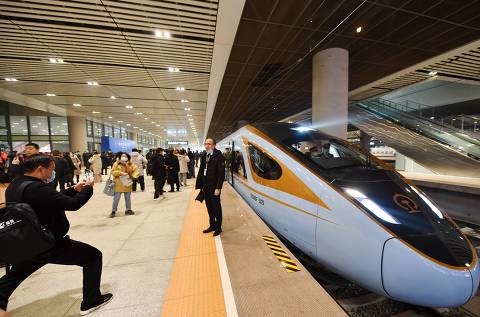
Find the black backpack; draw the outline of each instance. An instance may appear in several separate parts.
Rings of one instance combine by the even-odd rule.
[[[35,181],[25,181],[20,185],[15,198],[16,202],[7,202],[6,207],[0,209],[0,262],[14,264],[29,260],[53,247],[55,243],[55,239],[53,233],[40,224],[37,214],[29,204],[22,203],[24,190]]]

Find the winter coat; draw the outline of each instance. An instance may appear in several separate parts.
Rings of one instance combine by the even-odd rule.
[[[178,157],[173,154],[168,154],[165,158],[165,164],[167,168],[167,182],[170,184],[179,182],[179,176],[178,174],[180,170]]]
[[[135,164],[130,161],[125,164],[123,164],[117,161],[112,165],[111,175],[115,184],[115,192],[132,192],[132,185],[128,186],[124,186],[120,178],[122,172],[128,173],[131,179],[136,178],[140,176],[139,172]]]
[[[151,166],[151,174],[153,177],[153,179],[164,179],[165,177],[165,172],[166,174],[164,159],[163,155],[158,154],[154,154],[149,161]]]
[[[81,173],[81,168],[82,164],[80,159],[79,159],[77,155],[73,155],[72,157],[72,161],[75,167],[74,174],[75,175],[80,175]]]
[[[90,168],[89,168],[95,175],[100,174],[101,174],[102,170],[102,160],[99,154],[96,154],[92,156],[88,161],[90,164]]]
[[[147,159],[137,152],[132,152],[131,155],[131,162],[136,165],[137,168],[140,174],[140,176],[144,176],[144,168],[148,163]]]
[[[189,157],[186,155],[178,155],[179,165],[179,172],[182,173],[187,173],[188,171],[188,164],[190,161]]]

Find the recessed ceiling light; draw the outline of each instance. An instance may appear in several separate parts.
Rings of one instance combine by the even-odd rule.
[[[181,102],[184,103],[188,103],[189,101],[185,99],[182,99]]]
[[[136,115],[143,115],[143,113],[141,112],[137,112]]]
[[[185,111],[190,111],[192,109],[188,108],[184,108]]]
[[[114,118],[112,116],[108,116],[109,120],[110,119]]]
[[[123,121],[119,121],[121,120],[117,121],[117,123],[123,123]]]
[[[154,32],[156,37],[169,39],[170,37],[171,39],[171,33],[167,31],[158,30],[154,30],[156,31]]]
[[[162,125],[158,124],[155,126],[159,127]]]
[[[193,121],[193,118],[190,118],[187,120],[192,121]]]
[[[47,93],[46,96],[51,96],[49,97],[53,96],[57,96],[55,94],[51,93]]]
[[[274,107],[273,106],[273,110],[276,110],[278,108]]]
[[[168,67],[168,71],[171,72],[180,72],[180,69],[175,67]]]
[[[155,121],[150,122],[153,124],[155,124]]]
[[[427,74],[430,76],[434,76],[437,75],[438,72],[436,71],[431,71]]]
[[[93,114],[99,114],[101,112],[96,111],[92,111]]]
[[[133,106],[131,105],[126,105],[125,107],[128,109],[133,109]]]
[[[82,105],[78,103],[74,103],[73,106],[76,107],[81,107]]]
[[[112,95],[111,97],[110,95],[110,99],[116,99],[116,97]]]
[[[17,79],[15,78],[8,77],[4,79],[6,80],[4,81],[17,81]]]
[[[98,86],[98,82],[94,81],[89,81],[88,80],[87,85],[95,86]]]
[[[150,118],[146,117],[143,119],[147,120]]]
[[[356,33],[360,33],[362,31],[362,27],[360,26],[359,25],[356,29]]]
[[[176,87],[176,90],[179,91],[183,91],[186,89],[183,87]]]
[[[138,127],[136,126],[132,127],[135,129],[138,129]]]
[[[59,58],[49,58],[49,62],[52,63],[64,63],[64,60]]]
[[[192,117],[192,115],[191,114],[187,114],[187,117]]]

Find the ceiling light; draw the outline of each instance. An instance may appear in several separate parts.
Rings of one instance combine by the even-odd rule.
[[[434,76],[437,75],[438,72],[436,71],[431,71],[427,74],[430,76]]]
[[[162,125],[158,124],[155,126],[159,127]]]
[[[360,26],[359,25],[356,29],[356,33],[360,33],[362,31],[362,27]]]
[[[4,81],[17,81],[17,79],[16,78],[12,78],[8,77],[4,79],[6,80]]]
[[[190,118],[187,120],[192,121],[193,121],[193,118]]]
[[[126,105],[125,107],[128,109],[133,109],[133,106],[131,105]]]
[[[434,120],[436,118],[433,116],[429,118],[432,120]]]
[[[141,112],[137,112],[136,115],[143,115],[143,113]]]
[[[101,112],[96,111],[92,111],[92,114],[99,114]]]
[[[94,81],[89,81],[88,80],[87,85],[95,86],[98,86],[98,82]]]
[[[180,101],[183,103],[187,103],[190,101],[183,99]]]
[[[277,108],[275,107],[273,107],[273,110],[277,110]]]
[[[51,93],[47,93],[46,96],[51,96],[49,97],[53,96],[57,96],[55,94]]]
[[[52,63],[64,63],[64,60],[59,58],[49,58],[49,62]]]
[[[78,103],[74,103],[73,106],[76,107],[81,107],[82,105]]]
[[[171,72],[180,72],[179,68],[173,67],[168,67],[168,71]]]
[[[110,99],[116,99],[116,97],[112,95],[111,97],[110,95]]]
[[[192,109],[188,108],[184,108],[185,111],[190,111]]]
[[[186,89],[183,87],[176,87],[176,90],[179,91],[183,91]]]
[[[146,117],[145,116],[144,120],[148,120],[150,118]]]
[[[123,121],[119,121],[121,120],[117,121],[117,123],[123,123]]]
[[[187,114],[187,117],[192,117],[192,115],[191,114]]]
[[[138,127],[136,126],[132,127],[135,129],[138,129]]]
[[[110,119],[114,118],[112,116],[108,116],[109,120]]]
[[[170,37],[171,39],[171,33],[167,31],[158,30],[154,30],[156,31],[154,32],[156,37],[169,39]]]

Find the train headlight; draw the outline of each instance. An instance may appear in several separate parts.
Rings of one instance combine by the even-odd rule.
[[[399,222],[394,218],[380,206],[361,192],[355,189],[349,188],[344,188],[345,192],[356,200],[379,218],[387,222],[394,224],[399,224]]]

